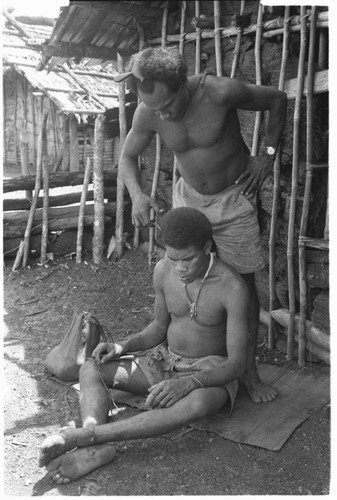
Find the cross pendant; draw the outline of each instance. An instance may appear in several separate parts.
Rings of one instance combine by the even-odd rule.
[[[196,304],[197,303],[191,303],[190,310],[190,316],[191,320],[197,315]]]

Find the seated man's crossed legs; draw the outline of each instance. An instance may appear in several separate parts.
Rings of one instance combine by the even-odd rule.
[[[220,409],[226,402],[228,398],[228,391],[223,387],[197,388],[171,406],[162,408],[150,409],[128,418],[106,423],[110,407],[110,400],[107,387],[123,390],[137,394],[147,395],[151,383],[141,370],[136,362],[130,359],[126,360],[117,360],[99,365],[89,359],[80,369],[80,404],[82,423],[82,428],[74,428],[68,427],[61,429],[60,433],[46,438],[41,447],[39,466],[45,466],[52,480],[59,484],[66,483],[79,478],[95,469],[112,461],[116,455],[116,450],[112,443],[119,441],[154,437],[171,432],[187,424],[211,414]]]

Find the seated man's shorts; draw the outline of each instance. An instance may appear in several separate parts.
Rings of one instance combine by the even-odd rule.
[[[257,216],[255,199],[250,199],[240,193],[241,184],[235,184],[222,192],[211,195],[201,195],[180,178],[174,186],[173,199],[173,208],[182,207],[188,207],[195,208],[204,213],[211,222],[213,231],[213,238],[216,245],[218,255],[221,260],[229,264],[241,274],[253,273],[263,268],[265,264],[261,249],[260,232]]]
[[[197,377],[198,372],[219,366],[226,362],[227,358],[223,356],[211,355],[199,358],[189,358],[178,355],[174,353],[165,345],[161,345],[150,351],[147,351],[144,356],[135,357],[134,362],[146,378],[151,386],[158,383],[163,380],[168,380],[193,375]],[[238,381],[234,380],[224,385],[228,393],[230,401],[230,411],[232,411],[236,398],[238,390]]]

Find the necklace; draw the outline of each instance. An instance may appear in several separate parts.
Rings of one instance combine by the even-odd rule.
[[[191,321],[196,315],[197,317],[197,305],[201,290],[204,283],[208,276],[214,262],[214,257],[213,253],[210,253],[210,259],[208,268],[201,282],[200,286],[198,290],[197,295],[195,302],[192,302],[192,301],[188,292],[186,283],[184,284],[186,296],[189,302],[190,306],[190,317]]]

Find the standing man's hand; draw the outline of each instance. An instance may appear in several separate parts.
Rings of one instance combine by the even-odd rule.
[[[272,157],[265,155],[259,156],[250,156],[248,161],[247,168],[237,179],[235,182],[237,184],[243,182],[242,186],[241,193],[249,197],[254,196],[261,187],[264,181],[268,175],[272,172],[273,166],[275,159]]]
[[[150,210],[152,207],[156,213],[158,210],[157,204],[147,195],[143,193],[140,193],[133,197],[132,202],[132,222],[134,226],[138,228],[141,227],[146,227],[150,222],[151,217],[150,216]]]

